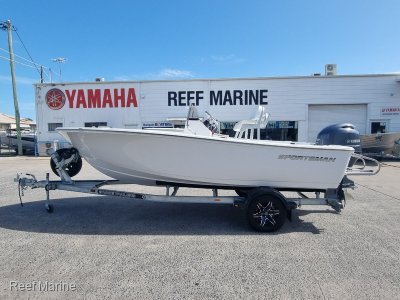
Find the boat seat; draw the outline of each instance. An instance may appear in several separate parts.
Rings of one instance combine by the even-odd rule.
[[[269,114],[266,112],[266,108],[262,106],[259,106],[256,114],[253,119],[247,120],[243,120],[236,123],[233,129],[236,133],[234,138],[238,138],[253,139],[255,130],[257,130],[257,139],[260,139],[260,130],[266,128],[268,121]]]

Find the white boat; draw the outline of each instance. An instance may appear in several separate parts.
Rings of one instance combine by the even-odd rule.
[[[101,172],[124,183],[132,183],[148,185],[166,185],[170,184],[199,186],[254,187],[266,186],[281,189],[307,189],[311,190],[337,188],[345,175],[347,166],[354,150],[350,147],[331,145],[320,145],[292,142],[259,140],[261,128],[265,128],[267,121],[267,115],[261,106],[255,119],[239,122],[235,127],[236,137],[221,136],[207,129],[197,117],[194,107],[191,107],[185,129],[181,130],[153,130],[102,128],[58,128],[57,131],[70,141],[88,163]]]
[[[16,152],[18,149],[18,144],[17,135],[15,131],[13,130],[7,130],[9,131],[4,131],[0,133],[0,144],[2,148],[14,149]],[[35,147],[36,137],[35,133],[31,131],[21,131],[21,141],[23,153],[30,152],[34,152]]]
[[[379,172],[380,165],[376,160],[355,154],[352,147],[260,140],[261,130],[267,126],[267,115],[264,108],[260,107],[255,118],[237,123],[234,129],[236,133],[234,138],[217,134],[218,127],[213,117],[201,122],[195,112],[195,107],[191,107],[184,129],[152,129],[148,130],[101,128],[57,128],[59,132],[71,141],[73,147],[59,149],[50,153],[52,170],[60,177],[61,181],[51,181],[48,172],[45,180],[38,181],[33,174],[17,175],[14,181],[18,183],[19,194],[28,187],[35,188],[44,188],[46,192],[46,210],[51,213],[54,207],[50,203],[50,190],[61,190],[116,197],[125,197],[145,201],[176,203],[193,203],[226,204],[244,208],[251,227],[258,231],[269,232],[278,230],[287,218],[291,219],[292,210],[304,205],[328,205],[339,212],[345,207],[345,196],[344,189],[354,186],[354,182],[348,179],[345,175],[373,175]],[[166,195],[153,195],[107,188],[102,187],[121,183],[131,183],[151,185],[161,185],[166,187]],[[81,155],[98,170],[118,180],[71,180],[80,171],[82,164]],[[213,189],[213,196],[176,196],[180,186],[187,186]],[[349,160],[354,156],[363,163],[359,169],[347,168]],[[219,196],[217,191],[221,188],[235,190],[239,196]],[[280,191],[296,191],[299,197],[286,197]],[[365,159],[375,163],[375,168],[368,169]],[[316,193],[313,198],[303,193],[304,191]]]
[[[367,154],[386,155],[398,155],[398,146],[396,146],[400,144],[400,132],[394,133],[380,133],[365,135],[361,135],[361,144],[363,153]]]

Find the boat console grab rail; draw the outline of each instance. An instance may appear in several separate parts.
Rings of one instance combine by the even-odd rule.
[[[374,175],[380,172],[381,164],[376,160],[370,157],[354,153],[352,155],[352,159],[355,159],[354,164],[353,162],[352,167],[347,168],[346,173],[346,175]],[[356,164],[361,164],[361,166],[359,165]]]

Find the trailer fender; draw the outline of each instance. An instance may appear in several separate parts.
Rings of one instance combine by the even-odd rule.
[[[285,196],[283,195],[277,190],[273,188],[267,187],[260,187],[249,191],[246,198],[246,210],[252,199],[257,197],[261,195],[268,195],[273,196],[281,201],[284,206],[287,210],[291,210],[293,208],[287,200]]]

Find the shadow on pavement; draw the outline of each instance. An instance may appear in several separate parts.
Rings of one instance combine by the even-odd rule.
[[[24,208],[17,204],[0,207],[0,227],[12,230],[42,233],[86,235],[259,235],[260,233],[254,232],[247,224],[245,211],[240,209],[225,205],[156,203],[142,202],[135,200],[110,197],[83,197],[56,199],[50,200],[55,209],[52,214],[47,213],[44,207],[45,201],[37,201],[24,203]],[[288,219],[281,229],[271,234],[276,235],[295,232],[307,232],[315,234],[323,232],[323,230],[316,228],[312,223],[301,221],[298,217],[307,212],[303,210],[294,210],[291,223]]]

